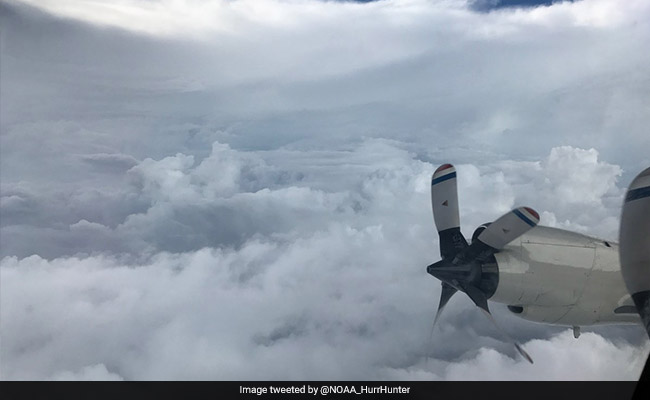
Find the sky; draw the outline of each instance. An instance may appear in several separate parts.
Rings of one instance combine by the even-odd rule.
[[[462,231],[469,238],[476,227],[521,204],[539,211],[541,223],[616,241],[623,194],[633,177],[650,164],[650,52],[650,3],[644,1],[505,2],[398,0],[359,2],[276,0],[152,0],[148,1],[6,0],[0,1],[0,378],[7,380],[311,379],[428,380],[637,380],[650,347],[641,325],[586,327],[577,341],[568,327],[547,326],[515,318],[503,305],[490,303],[496,319],[536,361],[530,366],[464,295],[453,297],[427,345],[441,285],[424,270],[440,256],[430,202],[430,176],[437,166],[450,161],[457,167]]]

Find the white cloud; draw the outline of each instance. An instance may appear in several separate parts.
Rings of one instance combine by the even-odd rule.
[[[463,24],[455,29],[489,37],[502,34],[509,34],[531,24],[547,28],[566,26],[613,28],[627,23],[631,14],[648,11],[647,3],[639,0],[630,1],[620,4],[605,0],[594,0],[574,2],[562,2],[549,7],[539,7],[531,9],[502,9],[492,12],[487,24],[472,25],[479,17],[468,8],[466,0],[450,0],[439,2],[428,2],[423,0],[395,1],[388,0],[366,4],[357,4],[350,2],[328,2],[316,0],[239,0],[235,1],[171,0],[139,1],[135,0],[103,1],[73,0],[17,0],[60,16],[103,26],[116,27],[144,34],[165,36],[186,35],[196,38],[217,34],[241,34],[243,30],[249,30],[261,27],[300,29],[315,23],[334,24],[338,21],[362,18],[363,23],[376,24],[366,16],[372,15],[389,28],[408,24],[423,17],[450,17]]]
[[[435,166],[412,159],[412,155],[385,141],[369,142],[337,161],[348,160],[349,168],[339,173],[356,175],[346,187],[357,192],[326,193],[304,187],[277,187],[278,167],[250,168],[264,164],[256,153],[242,154],[216,142],[211,155],[198,164],[181,154],[158,161],[144,160],[130,172],[140,179],[135,189],[151,203],[146,213],[133,215],[112,231],[107,226],[82,220],[69,226],[74,242],[88,253],[119,237],[151,255],[143,260],[104,255],[47,260],[37,256],[23,258],[7,257],[2,260],[3,378],[10,379],[315,379],[634,379],[646,350],[628,344],[616,345],[595,334],[585,334],[577,343],[568,332],[556,337],[540,325],[523,334],[527,349],[536,360],[535,367],[524,367],[507,343],[503,344],[465,298],[450,305],[434,344],[433,360],[425,364],[425,341],[439,285],[424,273],[424,266],[438,256],[429,205],[428,180]],[[585,180],[583,174],[554,174],[559,165],[567,171],[600,170],[589,179],[611,176],[614,189],[619,169],[598,160],[594,151],[566,148],[554,149],[542,163],[510,162],[500,171],[500,164],[487,166],[459,165],[461,212],[465,220],[486,222],[522,199],[531,199],[529,179],[555,188],[572,179]],[[584,191],[583,212],[612,212],[597,201],[613,189],[584,183],[575,189]],[[227,239],[252,213],[251,232],[234,246]],[[580,375],[557,366],[569,352],[575,363],[589,363],[590,369],[580,369]],[[332,177],[327,169],[306,171],[303,180],[325,184]],[[225,241],[211,242],[214,247],[196,248],[218,229],[226,230]],[[226,201],[230,218],[204,207]],[[518,325],[497,311],[509,331],[517,336]],[[553,196],[541,197],[537,209],[554,206]],[[212,187],[206,181],[205,170],[217,171],[226,166],[224,174],[212,174]],[[175,254],[166,251],[179,244],[191,251]],[[460,334],[469,324],[481,329]],[[437,347],[451,340],[458,342],[452,347]],[[592,360],[596,348],[602,363]],[[588,226],[597,226],[599,220],[591,219]],[[506,201],[499,201],[500,193],[506,193]],[[541,333],[544,340],[531,340]]]
[[[110,373],[103,364],[98,364],[96,365],[86,366],[76,373],[68,371],[57,373],[48,380],[71,381],[119,381],[124,379],[115,374]]]
[[[429,201],[429,179],[437,164],[452,161],[458,168],[461,217],[465,235],[516,205],[529,205],[541,212],[542,223],[615,239],[623,190],[635,172],[648,166],[648,46],[650,13],[647,2],[582,1],[526,10],[499,10],[484,15],[467,9],[465,2],[385,1],[362,5],[311,1],[161,2],[2,2],[1,113],[1,288],[2,342],[0,362],[3,379],[500,379],[635,379],[647,348],[640,328],[595,328],[576,341],[565,330],[521,321],[496,304],[495,316],[536,360],[529,367],[462,295],[454,297],[428,349],[424,348],[440,285],[423,268],[439,256]],[[586,367],[573,369],[567,355]]]
[[[548,340],[529,340],[524,346],[535,358],[535,365],[493,350],[499,342],[490,338],[496,332],[470,332],[462,341],[459,332],[467,329],[466,322],[453,322],[460,302],[451,303],[442,332],[436,333],[435,348],[453,338],[465,343],[457,357],[424,359],[424,345],[433,306],[432,280],[422,280],[421,256],[395,252],[382,237],[380,228],[357,230],[344,226],[333,226],[326,231],[289,243],[251,241],[238,251],[206,249],[184,254],[160,254],[145,265],[126,265],[106,257],[70,258],[47,261],[35,256],[19,260],[7,257],[2,261],[3,379],[433,379],[636,379],[648,349],[610,342],[590,332],[575,341],[568,330]],[[471,325],[482,327],[482,319],[475,319]],[[470,308],[467,301],[459,306]]]
[[[645,356],[650,349],[647,345],[642,348],[626,345],[618,345],[607,340],[596,334],[590,333],[582,335],[577,342],[570,331],[566,330],[548,340],[532,340],[525,345],[528,352],[535,355],[535,363],[531,365],[523,359],[513,359],[492,349],[481,349],[475,357],[439,366],[439,370],[434,372],[420,365],[403,369],[388,369],[385,374],[392,379],[421,380],[441,379],[450,380],[523,380],[527,381],[600,380],[628,380],[638,378],[645,362]],[[434,365],[436,361],[430,361],[428,365]]]
[[[615,187],[616,179],[622,172],[619,167],[606,164],[598,161],[598,153],[595,149],[583,150],[565,146],[552,149],[551,153],[546,162],[547,176],[548,181],[561,181],[559,185],[554,185],[554,195],[566,203],[579,203],[586,204],[600,202],[602,197]]]

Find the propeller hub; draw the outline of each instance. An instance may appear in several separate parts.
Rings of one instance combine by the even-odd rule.
[[[495,258],[491,257],[482,262],[475,259],[461,264],[456,264],[457,260],[444,259],[427,266],[427,273],[441,281],[463,292],[466,292],[465,287],[472,286],[477,288],[483,292],[488,299],[495,293],[498,282],[498,270]]]

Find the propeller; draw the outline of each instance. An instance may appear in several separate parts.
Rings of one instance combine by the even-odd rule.
[[[434,218],[440,241],[441,260],[427,267],[427,272],[442,282],[441,297],[431,330],[430,341],[435,326],[444,308],[452,296],[459,291],[465,293],[496,327],[499,332],[511,342],[522,356],[532,364],[532,359],[517,342],[512,339],[497,323],[490,312],[487,301],[496,289],[498,278],[494,254],[505,247],[509,243],[536,226],[539,221],[539,214],[534,210],[527,207],[516,208],[485,227],[470,246],[461,233],[457,192],[456,169],[450,164],[444,164],[435,171],[432,177],[431,197]]]
[[[647,168],[635,177],[631,183],[626,194],[622,210],[619,234],[619,254],[622,274],[627,288],[634,302],[646,331],[650,338],[650,168]],[[641,381],[650,381],[650,356],[649,356],[639,379]],[[637,399],[648,397],[638,385],[632,398]]]
[[[619,237],[620,244],[619,253],[622,274],[627,288],[634,302],[649,336],[650,336],[650,168],[647,168],[634,178],[628,189],[623,206],[621,218]]]

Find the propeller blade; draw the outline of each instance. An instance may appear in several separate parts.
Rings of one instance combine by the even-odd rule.
[[[442,286],[441,295],[437,311],[434,320],[432,327],[432,332],[442,312],[450,299],[457,291],[454,287],[442,281]]]
[[[439,318],[442,312],[450,299],[458,290],[444,282],[442,282],[442,287],[440,299],[438,307],[433,323],[431,327],[430,333],[427,345],[427,352],[426,350],[427,358],[428,363],[428,349],[430,349],[433,336],[434,329]]]
[[[518,351],[528,362],[532,364],[534,363],[532,357],[522,348],[520,344],[510,337],[500,326],[493,317],[490,311],[482,310],[484,313],[490,320],[500,333],[509,341],[513,344]]]
[[[468,247],[459,252],[453,260],[451,264],[458,265],[466,264],[474,261],[480,263],[486,260],[493,254],[515,239],[534,227],[539,221],[539,215],[533,209],[526,207],[520,207],[502,216],[484,229],[475,241]]]
[[[468,285],[463,288],[465,292],[475,304],[484,313],[497,329],[508,341],[512,343],[521,355],[533,365],[533,361],[529,354],[513,339],[502,329],[493,317],[488,307],[487,299],[484,293],[479,289],[472,285]]]
[[[436,273],[468,273],[472,271],[471,265],[454,265],[444,260],[442,260],[427,266],[427,272],[434,276],[438,277]]]
[[[539,214],[531,208],[527,207],[520,207],[505,214],[492,223],[478,236],[478,240],[497,250],[501,250],[509,243],[529,230],[536,226],[539,222]]]
[[[443,259],[453,257],[460,251],[467,247],[468,245],[460,230],[460,222],[457,190],[456,171],[452,164],[443,164],[433,173],[431,184],[431,197],[434,220],[440,239],[440,251]]]
[[[638,174],[631,183],[626,195],[621,217],[619,254],[621,265],[621,271],[628,290],[633,299],[648,334],[650,337],[650,167]]]

